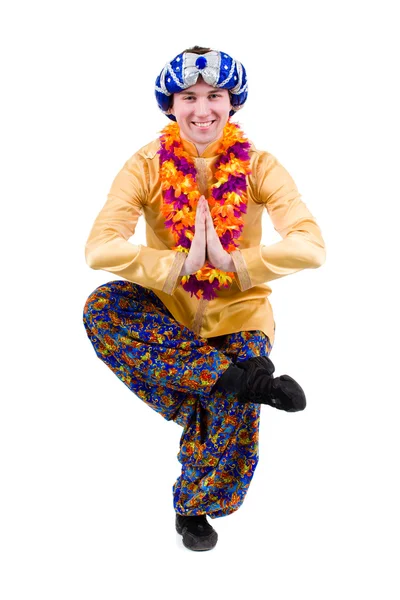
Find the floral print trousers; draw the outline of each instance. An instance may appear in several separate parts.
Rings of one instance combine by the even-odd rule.
[[[185,516],[206,514],[213,518],[229,515],[238,509],[243,502],[258,462],[260,405],[253,403],[238,403],[235,393],[212,389],[218,379],[231,364],[246,360],[254,356],[268,356],[272,348],[268,336],[260,331],[244,331],[207,339],[195,334],[188,328],[177,322],[153,291],[126,280],[116,280],[100,286],[90,295],[85,304],[83,318],[86,332],[98,356],[134,394],[167,420],[173,420],[183,428],[177,457],[182,466],[181,474],[172,487],[174,511]]]

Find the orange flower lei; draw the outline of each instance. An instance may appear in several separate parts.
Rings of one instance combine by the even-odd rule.
[[[218,151],[219,156],[216,166],[215,176],[216,182],[211,187],[208,201],[215,229],[223,247],[228,252],[235,250],[243,228],[243,215],[247,210],[247,187],[246,176],[251,172],[250,167],[249,143],[238,125],[228,121],[225,126]],[[163,192],[163,199],[161,210],[165,218],[165,226],[170,228],[175,240],[174,250],[188,253],[194,236],[194,227],[197,203],[201,195],[196,182],[196,171],[192,157],[183,148],[178,124],[174,122],[168,125],[162,130],[160,140],[160,179]],[[193,295],[207,299],[215,298],[217,289],[229,286],[232,281],[233,273],[220,271],[207,260],[205,265],[194,274],[182,277],[181,285]]]

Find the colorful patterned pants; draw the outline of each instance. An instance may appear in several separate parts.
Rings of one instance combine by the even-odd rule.
[[[225,516],[237,510],[243,502],[258,462],[258,450],[260,405],[252,403],[244,404],[238,402],[235,394],[212,389],[220,376],[231,364],[257,356],[268,356],[272,348],[268,337],[262,331],[245,331],[208,339],[202,338],[176,321],[158,297],[150,290],[128,281],[118,280],[99,286],[87,299],[84,309],[84,323],[87,334],[98,356],[132,392],[167,420],[173,420],[183,428],[178,459],[182,466],[182,473],[173,486],[173,504],[176,512],[185,515],[207,514],[212,518]]]

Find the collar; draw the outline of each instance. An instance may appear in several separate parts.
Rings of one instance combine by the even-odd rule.
[[[181,137],[183,147],[185,151],[189,153],[193,157],[212,158],[218,156],[218,150],[222,136],[216,140],[207,145],[203,152],[200,155],[194,143],[191,142]]]

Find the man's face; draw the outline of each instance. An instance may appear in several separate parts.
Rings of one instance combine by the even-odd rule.
[[[179,93],[173,94],[173,106],[170,110],[175,117],[179,126],[181,137],[189,141],[194,143],[199,153],[203,152],[207,145],[221,137],[223,129],[229,117],[229,113],[232,107],[230,103],[230,98],[228,90],[212,87],[199,78],[196,84]]]

